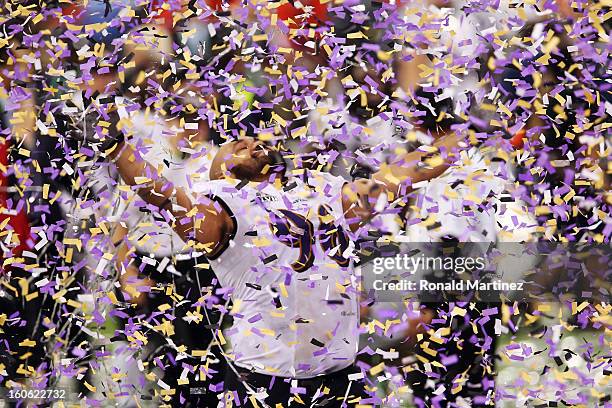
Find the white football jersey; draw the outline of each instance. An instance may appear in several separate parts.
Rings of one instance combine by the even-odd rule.
[[[357,283],[353,274],[354,244],[342,209],[341,190],[345,180],[326,173],[313,172],[305,180],[293,178],[280,189],[270,184],[244,183],[233,180],[220,180],[194,184],[195,193],[213,198],[234,216],[236,227],[233,238],[219,256],[210,260],[212,268],[223,287],[232,289],[234,324],[223,333],[230,341],[236,365],[262,373],[286,377],[307,378],[343,369],[353,363],[357,352],[359,319]]]
[[[438,242],[444,237],[452,237],[461,242],[497,242],[502,234],[515,236],[533,225],[520,201],[511,198],[507,192],[513,188],[512,181],[507,174],[502,176],[500,171],[487,162],[478,149],[472,148],[461,153],[461,160],[451,166],[439,177],[415,185],[416,197],[407,223],[406,234],[409,242]],[[520,222],[513,222],[507,217],[520,217]]]

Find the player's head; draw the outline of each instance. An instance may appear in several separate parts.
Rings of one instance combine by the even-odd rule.
[[[213,160],[210,169],[210,180],[216,180],[228,177],[242,180],[255,181],[262,181],[268,179],[272,173],[280,173],[284,172],[284,162],[279,153],[270,146],[263,142],[250,137],[246,137],[227,142],[222,145]]]

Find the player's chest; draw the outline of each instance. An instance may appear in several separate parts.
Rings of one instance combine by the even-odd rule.
[[[347,254],[350,244],[346,229],[343,225],[340,204],[305,189],[301,189],[288,194],[279,194],[275,192],[260,191],[249,201],[249,208],[246,214],[246,222],[250,230],[246,233],[251,239],[251,247],[260,249],[267,253],[272,252],[278,256],[289,254],[292,258],[290,263],[294,270],[301,272],[306,271],[315,263],[327,263],[331,262],[343,266],[348,266],[349,260]]]
[[[271,188],[256,192],[249,197],[249,203],[247,211],[251,220],[261,222],[263,221],[268,222],[277,215],[282,214],[286,217],[290,218],[294,214],[311,222],[316,225],[327,222],[332,217],[339,222],[342,218],[341,203],[334,201],[333,197],[326,196],[306,186],[302,186],[286,191],[281,191]]]

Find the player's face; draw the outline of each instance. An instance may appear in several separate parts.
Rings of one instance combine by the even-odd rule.
[[[272,166],[276,163],[276,159],[269,146],[262,142],[250,137],[246,137],[241,139],[229,142],[221,146],[217,154],[213,160],[210,170],[210,178],[214,180],[222,178],[228,173],[234,178],[242,180],[257,181],[267,179],[270,175],[270,171],[264,172],[265,166]]]

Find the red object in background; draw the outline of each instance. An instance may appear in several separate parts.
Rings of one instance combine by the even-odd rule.
[[[523,128],[513,135],[513,136],[510,140],[510,142],[515,149],[519,149],[523,148],[524,144],[524,139],[526,136],[526,132]]]
[[[168,30],[172,32],[174,28],[173,17],[173,12],[169,10],[162,10],[156,18],[156,20],[162,22],[162,26]]]
[[[327,10],[327,6],[318,0],[303,0],[299,3],[304,4],[305,8],[297,8],[291,3],[286,3],[277,8],[278,17],[284,21],[288,21],[288,26],[293,29],[305,27],[306,29],[309,26],[316,28],[328,19]],[[308,9],[310,15],[304,16]]]
[[[280,20],[284,21],[290,29],[302,29],[306,30],[310,28],[318,28],[328,21],[328,9],[326,4],[322,4],[319,0],[301,0],[300,3],[305,7],[301,8],[296,7],[291,3],[286,3],[277,8],[277,14]],[[309,38],[303,35],[294,36],[288,39],[293,49],[302,49],[303,45],[310,39],[318,42],[320,38],[320,34],[316,33],[314,38]]]
[[[65,5],[62,9],[62,15],[66,16],[71,15],[77,16],[78,15],[82,12],[82,8],[79,5],[75,4],[67,4],[69,5]]]
[[[401,8],[404,4],[404,0],[395,0],[394,6],[395,4],[396,8]],[[380,2],[389,4],[392,2],[389,0],[383,0]]]
[[[219,11],[223,11],[223,5],[224,3],[229,5],[230,6],[237,4],[239,0],[206,0],[206,4],[213,10],[219,12]]]
[[[151,1],[151,12],[155,14],[154,21],[168,30],[172,32],[174,28],[173,17],[175,11],[172,6],[167,9],[163,9],[164,1]]]
[[[15,256],[20,255],[25,249],[29,249],[30,227],[25,211],[23,209],[15,215],[0,214],[0,223],[4,222],[8,217],[9,219],[6,229],[9,225],[15,232],[19,239],[19,245],[12,250],[12,255]],[[9,186],[8,178],[4,172],[0,172],[0,207],[6,210],[8,198],[7,189]],[[0,144],[0,163],[6,167],[9,163],[8,155],[9,143],[7,140],[5,143]]]
[[[60,7],[61,7],[61,16],[64,17],[68,17],[67,19],[71,23],[77,23],[80,17],[84,9],[77,4],[66,4],[62,3]],[[58,27],[61,23],[60,17],[54,14],[48,18],[48,22],[51,27]],[[66,19],[61,19],[65,22]]]

